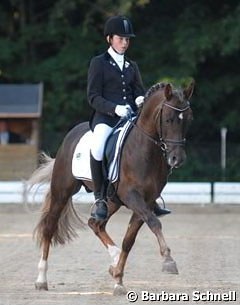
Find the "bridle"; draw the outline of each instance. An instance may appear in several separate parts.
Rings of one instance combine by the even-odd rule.
[[[159,139],[167,144],[168,143],[181,146],[184,146],[186,142],[186,139],[184,138],[180,140],[167,139],[163,139],[162,135],[162,131],[163,129],[162,124],[163,120],[162,119],[162,115],[163,107],[165,106],[179,112],[180,113],[179,115],[184,112],[190,108],[190,104],[188,100],[187,102],[187,106],[183,108],[178,108],[171,105],[165,101],[166,102],[163,102],[162,106],[159,111],[160,113],[160,126]],[[158,119],[158,115],[157,114],[156,120]]]
[[[180,113],[184,112],[190,108],[190,104],[188,100],[187,102],[187,106],[183,108],[178,108],[171,105],[165,101],[164,101],[156,116],[156,124],[158,125],[157,123],[160,119],[160,129],[158,133],[159,137],[159,139],[157,140],[155,139],[147,133],[147,132],[137,125],[131,120],[130,120],[132,125],[141,131],[147,138],[161,149],[164,153],[168,152],[168,144],[172,144],[180,146],[184,146],[186,142],[186,139],[184,138],[180,140],[168,139],[163,139],[162,134],[162,128],[163,130],[162,123],[162,117],[163,107],[165,106],[170,108]]]

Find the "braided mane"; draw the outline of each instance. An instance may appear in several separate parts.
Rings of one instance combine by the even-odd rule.
[[[157,90],[162,89],[168,84],[164,82],[160,82],[158,83],[157,83],[150,87],[146,93],[144,98],[145,100],[145,101],[154,94]],[[183,102],[184,99],[183,94],[183,90],[181,89],[177,89],[173,88],[173,85],[172,87],[172,91],[174,95],[178,97],[179,101]]]
[[[152,94],[156,92],[157,90],[162,89],[166,86],[166,83],[162,82],[158,83],[157,83],[150,87],[146,93],[145,96],[145,100],[149,98]]]

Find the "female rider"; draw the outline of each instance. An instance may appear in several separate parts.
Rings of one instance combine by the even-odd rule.
[[[109,46],[107,51],[91,60],[88,72],[88,79],[87,94],[89,103],[94,110],[93,116],[90,121],[90,126],[93,133],[93,137],[90,152],[90,163],[91,171],[94,187],[95,204],[90,215],[98,220],[106,220],[108,212],[104,189],[104,180],[102,170],[102,162],[105,143],[113,128],[121,118],[126,116],[130,110],[134,112],[138,109],[139,104],[143,102],[143,96],[145,92],[141,76],[137,64],[125,57],[125,53],[128,49],[131,37],[135,37],[132,25],[129,19],[123,16],[113,16],[106,21],[104,29],[104,34]],[[169,210],[163,210],[156,204],[154,208],[154,213],[158,216],[169,213]]]

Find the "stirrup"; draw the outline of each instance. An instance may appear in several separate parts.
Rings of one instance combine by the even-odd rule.
[[[153,211],[154,213],[157,217],[164,216],[171,213],[171,210],[168,209],[164,207],[165,208],[161,208],[157,203],[154,207]]]
[[[91,217],[97,220],[98,221],[103,221],[107,219],[108,213],[107,202],[103,199],[97,199],[94,204],[92,208],[91,215]]]
[[[160,194],[160,200],[161,198],[163,205],[163,209],[156,201],[153,209],[154,214],[158,217],[164,216],[171,213],[171,210],[167,209],[165,206],[165,202],[162,196]]]

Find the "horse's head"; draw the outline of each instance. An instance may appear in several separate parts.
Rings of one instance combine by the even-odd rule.
[[[192,112],[189,101],[192,95],[194,87],[194,81],[189,86],[183,89],[174,89],[171,84],[160,83],[150,88],[145,97],[146,103],[144,103],[141,115],[143,119],[145,131],[155,139],[158,138],[157,142],[165,153],[168,165],[175,168],[181,166],[186,159],[185,146],[187,128],[192,119]]]
[[[165,145],[167,160],[169,166],[174,167],[178,167],[182,165],[186,158],[186,155],[184,147],[186,139],[186,133],[189,125],[193,118],[191,109],[189,101],[192,95],[194,87],[194,82],[192,82],[187,88],[174,90],[170,84],[165,85],[163,92],[164,96],[164,100],[161,106],[159,114],[158,135]]]

